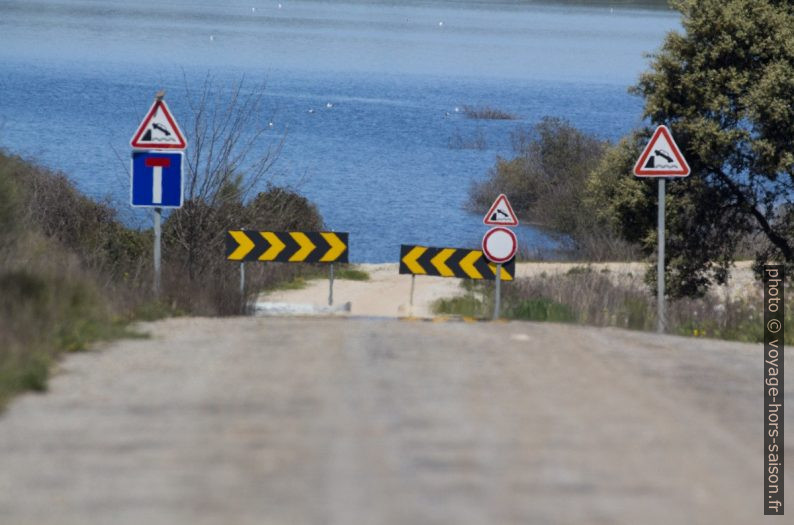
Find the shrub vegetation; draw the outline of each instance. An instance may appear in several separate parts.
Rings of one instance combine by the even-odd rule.
[[[602,162],[608,144],[575,128],[564,120],[546,117],[532,129],[521,129],[513,133],[512,140],[516,156],[511,159],[499,158],[484,181],[470,187],[468,208],[473,211],[487,208],[500,193],[507,194],[515,211],[523,221],[542,227],[550,234],[562,240],[568,255],[589,260],[623,260],[635,257],[637,252],[635,247],[619,238],[617,230],[605,220],[597,221],[596,209],[602,204],[593,200],[588,191],[588,180],[592,171]]]
[[[243,303],[239,294],[238,266],[223,259],[223,233],[230,228],[319,229],[323,222],[315,207],[303,197],[286,189],[269,187],[244,204],[239,192],[210,206],[198,199],[185,202],[185,207],[172,213],[163,224],[163,288],[160,300],[151,300],[152,232],[128,228],[118,220],[115,210],[105,203],[96,202],[79,193],[63,174],[55,173],[0,150],[0,405],[17,391],[45,389],[49,368],[62,353],[83,350],[93,341],[133,335],[126,327],[132,320],[151,320],[174,314],[226,315],[243,313]],[[251,292],[273,287],[310,270],[288,265],[248,265],[247,280]]]
[[[671,296],[702,296],[713,283],[724,283],[745,237],[754,236],[756,268],[771,261],[782,262],[794,271],[794,152],[791,145],[794,134],[794,74],[794,3],[775,0],[676,0],[671,3],[681,14],[683,32],[670,32],[634,91],[645,100],[644,115],[653,125],[632,134],[622,145],[634,158],[656,124],[668,124],[692,169],[692,176],[669,185],[667,260]],[[615,197],[609,211],[615,221],[626,225],[626,236],[642,244],[644,253],[651,255],[656,239],[652,213],[643,220],[644,213],[655,206],[655,184],[627,177],[615,191],[625,198]],[[626,169],[625,155],[616,155],[603,171],[620,172]],[[656,275],[649,271],[648,279],[651,283]]]
[[[142,272],[149,249],[149,234],[128,229],[119,223],[113,210],[107,205],[94,202],[78,193],[63,175],[51,172],[0,151],[0,405],[13,393],[27,389],[44,390],[50,365],[61,352],[83,350],[90,341],[127,334],[125,327],[141,300],[132,283],[138,281],[130,276]]]
[[[570,242],[573,252],[590,259],[616,259],[639,256],[652,261],[656,253],[656,222],[657,188],[656,181],[632,177],[632,167],[657,124],[668,124],[693,171],[691,176],[668,183],[666,209],[667,291],[672,298],[705,296],[712,285],[725,283],[736,257],[755,257],[757,273],[768,262],[781,262],[794,271],[794,156],[791,138],[794,134],[794,74],[794,8],[791,3],[772,0],[672,0],[671,5],[681,13],[683,32],[670,32],[632,92],[644,98],[647,125],[630,133],[615,145],[606,145],[557,120],[545,119],[523,140],[519,140],[516,159],[500,159],[485,182],[472,188],[470,201],[480,209],[498,192],[507,193],[525,219],[545,227]],[[651,266],[645,280],[654,289],[656,274]]]
[[[502,283],[502,311],[505,318],[528,321],[569,322],[598,326],[608,326],[626,329],[652,331],[656,328],[655,299],[644,284],[642,276],[612,272],[597,271],[589,266],[577,266],[564,273],[544,274]],[[668,313],[668,333],[692,337],[706,337],[754,343],[763,342],[763,313],[761,303],[748,296],[732,297],[719,295],[712,292],[696,298],[681,298],[671,301]],[[466,283],[464,287],[469,293],[458,297],[439,299],[433,304],[433,311],[438,314],[489,318],[493,309],[493,282]],[[786,323],[794,323],[793,300],[788,300],[785,310]],[[786,343],[794,343],[794,334],[787,334]]]

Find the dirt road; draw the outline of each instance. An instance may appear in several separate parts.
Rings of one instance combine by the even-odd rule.
[[[16,400],[0,419],[0,523],[5,525],[88,524],[537,524],[762,523],[762,480],[761,347],[602,329],[526,323],[441,323],[352,319],[239,319],[175,319],[151,325],[152,339],[121,341],[101,351],[68,357],[45,395],[28,395]]]

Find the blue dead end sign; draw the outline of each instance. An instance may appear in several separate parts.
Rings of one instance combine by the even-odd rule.
[[[134,151],[132,157],[131,206],[136,207],[177,208],[182,207],[182,188],[183,184],[182,175],[182,164],[183,154],[179,152]]]

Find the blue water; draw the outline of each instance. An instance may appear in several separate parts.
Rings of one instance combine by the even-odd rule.
[[[0,2],[0,146],[65,172],[87,194],[110,201],[129,224],[146,225],[147,214],[129,207],[129,139],[158,89],[166,89],[168,103],[185,129],[191,118],[185,88],[196,90],[209,72],[220,89],[244,78],[248,90],[266,81],[264,107],[257,118],[274,124],[266,133],[269,145],[284,144],[267,182],[295,187],[317,204],[329,228],[351,232],[351,260],[358,262],[396,261],[401,243],[423,243],[437,246],[476,247],[485,230],[480,215],[464,211],[469,186],[484,178],[498,156],[511,156],[510,132],[533,125],[545,115],[564,117],[582,129],[613,141],[641,123],[642,101],[625,92],[648,64],[642,54],[658,47],[666,31],[676,27],[679,19],[667,10],[522,2],[327,3],[323,2],[241,2],[63,1]],[[465,105],[489,105],[518,115],[520,119],[508,121],[470,120],[454,110]],[[524,226],[518,231],[521,244],[530,249],[549,249],[554,243],[538,231]],[[454,148],[456,139],[484,138],[485,149]]]

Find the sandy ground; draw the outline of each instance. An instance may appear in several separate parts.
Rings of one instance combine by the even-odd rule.
[[[47,395],[27,395],[17,399],[0,419],[0,522],[4,525],[405,524],[507,525],[516,524],[769,524],[762,514],[762,355],[760,346],[555,324],[432,322],[364,319],[182,318],[149,325],[153,338],[118,342],[100,352],[71,355],[64,361]]]
[[[350,281],[336,279],[334,283],[334,304],[351,302],[351,315],[363,316],[398,317],[412,316],[423,317],[432,316],[431,305],[435,300],[464,294],[460,279],[422,276],[417,276],[414,293],[414,305],[410,306],[411,276],[398,274],[398,264],[364,264],[356,266],[370,274],[370,281]],[[300,304],[327,305],[329,290],[329,280],[314,280],[301,290],[283,290],[261,295],[259,301]],[[757,294],[761,290],[755,282],[748,262],[741,262],[733,272],[727,286],[717,287],[716,292],[722,295],[730,294],[734,296]],[[642,263],[594,263],[589,265],[596,271],[609,270],[609,275],[615,279],[643,286],[642,281],[647,265]],[[518,264],[516,272],[519,278],[548,274],[564,273],[575,267],[583,267],[583,263],[534,262]]]

